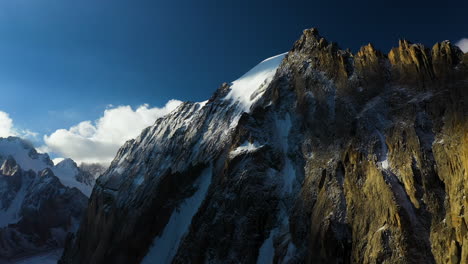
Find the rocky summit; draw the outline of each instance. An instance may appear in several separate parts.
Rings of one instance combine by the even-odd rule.
[[[468,263],[468,55],[447,41],[435,44],[432,49],[403,40],[386,55],[368,44],[355,54],[320,36],[316,29],[307,29],[288,53],[265,60],[231,84],[223,84],[207,102],[183,104],[122,147],[109,168],[96,182],[77,235],[69,236],[60,263],[389,263]]]

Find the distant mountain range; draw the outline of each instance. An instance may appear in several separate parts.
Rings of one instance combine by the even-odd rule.
[[[38,153],[34,147],[25,140],[15,137],[0,138],[0,262],[52,249],[63,248],[67,233],[76,231],[92,190],[95,180],[90,173],[79,168],[75,162],[70,159],[66,159],[54,165],[47,154]]]

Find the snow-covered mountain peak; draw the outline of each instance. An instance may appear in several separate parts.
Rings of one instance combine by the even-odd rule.
[[[0,138],[0,160],[5,160],[9,155],[20,165],[22,169],[27,170],[39,171],[48,167],[52,167],[53,163],[47,154],[38,153],[34,147],[28,142],[20,138],[16,137],[10,137],[6,138]]]
[[[287,53],[283,53],[264,60],[250,70],[237,80],[233,81],[228,94],[225,98],[233,100],[233,103],[238,103],[243,112],[249,112],[252,105],[264,92],[275,75],[276,71],[286,54]]]
[[[55,168],[68,169],[78,169],[78,167],[76,163],[71,159],[69,158],[67,158],[61,161],[57,164],[56,163]]]
[[[65,186],[74,187],[78,188],[84,194],[89,197],[91,193],[94,182],[94,177],[90,173],[80,170],[77,165],[74,161],[68,158],[69,159],[65,159],[52,168],[52,172],[60,179],[61,183],[65,185]]]
[[[71,159],[65,159],[54,166],[52,161],[46,153],[38,153],[31,143],[17,137],[9,137],[7,138],[0,138],[0,163],[3,164],[1,170],[4,175],[13,175],[16,164],[22,169],[26,171],[31,170],[39,174],[39,173],[45,169],[50,169],[53,174],[58,177],[62,184],[69,187],[76,187],[88,197],[91,193],[92,188],[94,184],[94,177],[89,173],[79,169],[76,163]]]
[[[91,189],[94,184],[94,179],[92,175],[79,169],[74,161],[70,159],[66,159],[55,166],[47,154],[38,153],[32,144],[20,138],[14,137],[0,138],[0,264],[6,258],[22,256],[52,248],[63,246],[67,232],[75,232],[78,227],[78,222],[87,203],[87,196],[91,194]]]

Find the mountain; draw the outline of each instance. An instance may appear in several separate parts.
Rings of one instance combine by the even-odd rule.
[[[51,168],[54,173],[59,179],[62,184],[69,187],[75,187],[88,197],[90,196],[93,187],[95,182],[94,176],[90,173],[79,168],[75,162],[71,159],[65,159],[59,163]]]
[[[16,161],[21,164],[24,170],[28,170],[39,171],[45,168],[52,168],[54,165],[47,154],[38,153],[34,147],[28,142],[20,138],[16,137],[10,137],[6,138],[0,138],[0,160],[3,161],[7,159],[9,155]]]
[[[467,172],[468,160],[468,55],[447,41],[438,43],[431,49],[403,40],[386,55],[369,44],[354,54],[321,37],[316,29],[307,29],[288,53],[265,60],[231,84],[223,84],[206,103],[185,103],[121,147],[109,168],[96,182],[83,220],[76,235],[69,238],[60,263],[464,263],[468,258]]]
[[[39,153],[35,149],[31,144],[17,137],[0,138],[0,262],[19,257],[58,248],[63,248],[67,233],[76,231],[87,204],[95,179],[88,173],[80,170],[72,160],[67,159],[54,166],[48,155]]]
[[[46,153],[38,153],[34,147],[29,142],[17,137],[9,137],[7,138],[0,138],[0,162],[2,162],[10,156],[25,170],[31,170],[38,172],[47,168],[51,169],[63,185],[70,187],[76,187],[84,194],[89,197],[95,182],[94,176],[89,172],[79,168],[73,160],[69,159],[65,159],[55,165]]]

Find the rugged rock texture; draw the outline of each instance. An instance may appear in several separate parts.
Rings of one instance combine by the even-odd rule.
[[[67,232],[76,232],[80,220],[87,205],[87,201],[95,181],[91,174],[78,168],[75,162],[70,159],[65,159],[55,166],[46,153],[38,153],[30,143],[17,137],[0,138],[0,263],[7,259],[14,260],[18,257],[26,257],[46,250],[63,248]]]
[[[12,258],[29,255],[46,250],[63,247],[67,233],[76,231],[79,221],[82,216],[87,203],[87,197],[77,189],[65,187],[53,173],[51,169],[46,169],[37,174],[33,170],[24,171],[11,156],[4,161],[0,171],[0,207],[1,211],[0,216],[0,262]]]
[[[368,45],[353,54],[322,38],[315,28],[305,31],[284,59],[271,80],[267,78],[254,94],[257,98],[246,114],[239,110],[241,102],[226,99],[231,87],[224,84],[206,104],[186,103],[144,131],[136,140],[127,142],[120,150],[110,167],[97,181],[84,219],[76,236],[69,239],[61,263],[351,263],[468,263],[467,173],[468,163],[468,56],[448,42],[437,43],[432,50],[404,40],[386,56]],[[209,188],[192,216],[185,207],[198,195],[203,185],[200,181],[208,172],[211,177]],[[173,229],[174,223],[188,223],[182,234]]]

